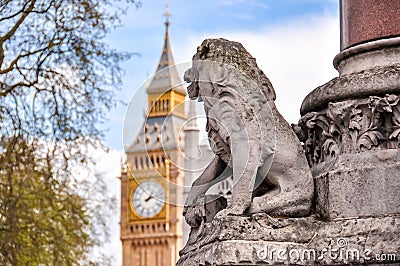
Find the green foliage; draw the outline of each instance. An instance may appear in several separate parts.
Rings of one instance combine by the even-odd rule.
[[[108,32],[119,24],[119,16],[124,13],[123,5],[139,5],[136,0],[1,0],[0,5],[0,265],[96,265],[96,261],[91,260],[90,252],[106,238],[107,217],[112,201],[107,195],[105,186],[101,176],[92,176],[84,181],[79,179],[73,174],[75,168],[89,168],[93,163],[87,150],[102,148],[101,141],[102,132],[98,126],[103,121],[108,110],[115,105],[114,92],[121,84],[121,61],[129,58],[129,54],[117,52],[106,45],[104,39]]]
[[[1,199],[0,212],[0,265],[72,265],[76,262],[84,259],[85,254],[93,244],[90,234],[91,228],[90,218],[85,211],[85,200],[69,187],[68,182],[55,179],[49,170],[47,162],[43,161],[30,150],[28,144],[23,142],[18,143],[16,139],[13,143],[2,143],[7,149],[0,157],[2,164],[2,170],[0,174],[1,185],[0,190]]]

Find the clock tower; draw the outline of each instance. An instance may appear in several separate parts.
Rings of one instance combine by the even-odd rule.
[[[185,121],[185,102],[186,90],[175,67],[169,40],[169,12],[167,6],[166,17],[166,30],[163,51],[156,72],[151,81],[146,87],[148,98],[148,108],[145,121],[138,134],[126,151],[127,169],[122,171],[121,180],[121,210],[120,233],[123,250],[123,266],[174,266],[178,258],[178,252],[182,247],[182,200],[184,180],[183,168],[184,162],[184,157],[182,128]]]

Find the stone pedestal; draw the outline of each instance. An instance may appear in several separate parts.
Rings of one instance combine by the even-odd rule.
[[[400,216],[392,216],[369,218],[352,218],[336,220],[327,222],[318,220],[314,217],[285,219],[281,218],[273,218],[266,216],[238,217],[230,217],[207,224],[203,232],[203,237],[198,239],[197,244],[182,251],[178,266],[235,265],[364,265],[400,265]]]

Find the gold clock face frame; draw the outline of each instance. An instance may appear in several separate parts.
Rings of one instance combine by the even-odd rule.
[[[132,194],[131,201],[133,208],[138,215],[144,218],[152,218],[161,212],[166,201],[164,188],[159,182],[155,181],[145,181],[140,184],[135,189]]]
[[[167,209],[167,203],[168,195],[166,187],[167,187],[164,177],[156,178],[146,178],[142,177],[140,178],[132,178],[129,180],[130,186],[128,196],[129,203],[128,222],[131,224],[141,224],[151,222],[164,222],[168,220]],[[134,203],[135,196],[137,203]],[[137,206],[143,206],[141,208]],[[160,189],[162,189],[162,194]],[[159,195],[155,194],[159,193]]]

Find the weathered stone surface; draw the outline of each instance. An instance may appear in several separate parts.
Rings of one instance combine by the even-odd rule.
[[[312,91],[304,100],[301,107],[301,114],[304,115],[308,113],[320,110],[327,107],[330,102],[334,103],[335,102],[372,96],[373,95],[380,95],[396,93],[400,93],[400,87],[399,83],[400,79],[400,63],[398,64],[381,68],[372,69],[338,77],[319,87]]]
[[[303,218],[272,218],[268,216],[255,215],[251,217],[229,217],[207,224],[203,236],[192,250],[187,250],[181,257],[177,265],[182,266],[191,265],[284,265],[344,265],[350,263],[354,265],[365,263],[364,265],[373,265],[379,262],[389,265],[398,265],[400,261],[400,216],[390,216],[346,219],[327,222],[317,220],[313,217]],[[382,254],[386,255],[386,260],[378,260]],[[280,252],[285,256],[278,256]]]
[[[217,213],[223,209],[227,208],[227,199],[219,195],[206,195],[200,198],[196,201],[195,205],[190,206],[186,206],[183,214],[186,220],[191,228],[187,243],[186,245],[189,246],[195,244],[198,238],[203,232],[205,223],[208,223],[212,221]]]
[[[323,163],[314,169],[316,188],[316,212],[321,218],[330,220],[331,219],[351,217],[381,216],[387,214],[400,214],[400,202],[399,198],[400,188],[400,149],[371,151],[355,154],[344,154]]]
[[[385,67],[398,64],[400,61],[400,37],[393,37],[393,38],[377,40],[346,49],[340,53],[335,57],[333,62],[335,67],[339,72],[340,77],[342,75],[356,73],[380,67]]]

